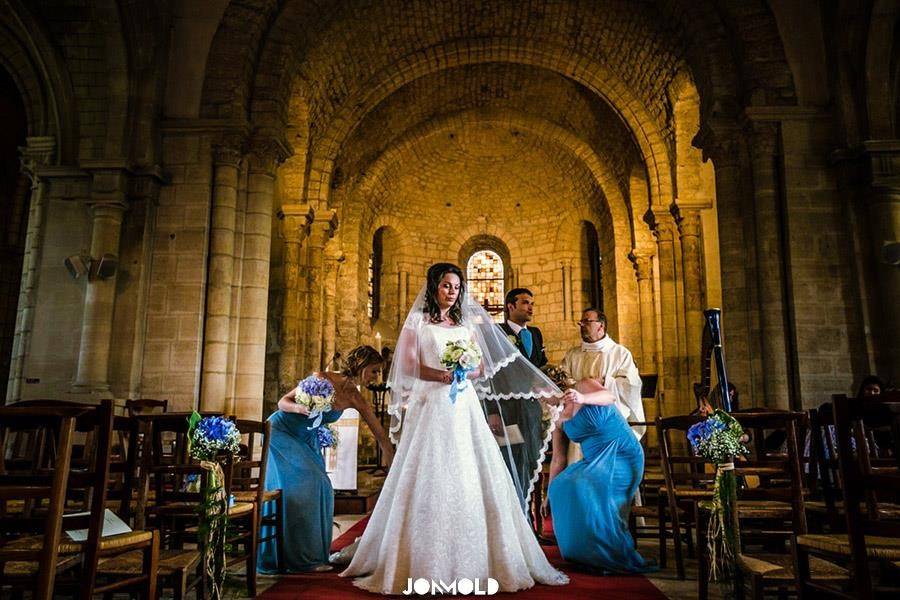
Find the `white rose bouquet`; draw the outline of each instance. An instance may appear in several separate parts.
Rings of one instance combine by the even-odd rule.
[[[441,363],[448,369],[453,370],[453,380],[451,384],[450,397],[451,403],[455,403],[457,393],[465,387],[467,373],[476,369],[481,362],[482,356],[481,350],[474,341],[466,339],[448,341],[441,355]]]

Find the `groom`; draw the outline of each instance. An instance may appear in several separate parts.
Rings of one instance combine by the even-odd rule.
[[[500,402],[487,402],[488,424],[494,435],[504,435],[504,425],[510,442],[509,449],[501,447],[501,452],[513,478],[523,509],[528,512],[525,506],[525,496],[537,465],[542,444],[541,427],[542,416],[541,403],[533,400],[511,399]],[[539,328],[527,325],[533,319],[534,297],[531,291],[525,288],[516,288],[509,291],[505,298],[506,321],[499,326],[524,357],[540,369],[547,363],[542,334]],[[511,453],[515,468],[510,464]]]

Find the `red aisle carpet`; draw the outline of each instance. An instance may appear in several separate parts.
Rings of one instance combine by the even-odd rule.
[[[538,585],[528,590],[516,593],[516,597],[525,600],[618,600],[624,598],[631,600],[665,600],[665,596],[644,576],[601,576],[584,573],[562,560],[556,546],[544,546],[544,551],[552,563],[569,575],[571,582],[568,586],[558,587]],[[259,597],[265,600],[287,600],[297,598],[336,599],[341,600],[353,598],[378,598],[379,596],[355,588],[349,579],[338,577],[339,568],[331,572],[284,576]],[[363,532],[368,521],[366,517],[332,542],[332,551],[338,551],[355,540]],[[510,594],[497,594],[497,597],[510,596]]]

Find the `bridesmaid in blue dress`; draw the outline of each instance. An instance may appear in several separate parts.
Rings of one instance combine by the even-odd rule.
[[[296,388],[279,399],[278,409],[269,419],[272,425],[265,481],[265,489],[282,489],[284,514],[282,535],[285,555],[283,559],[286,572],[326,571],[331,569],[328,560],[332,539],[334,497],[317,434],[317,428],[311,428],[314,420],[309,418],[307,408],[295,403]],[[359,346],[348,355],[346,367],[341,373],[323,372],[314,375],[330,380],[335,390],[333,409],[323,414],[323,424],[337,421],[346,408],[355,408],[370,427],[382,449],[388,465],[393,457],[393,446],[374,414],[373,408],[361,396],[358,387],[371,383],[381,371],[384,359],[372,346]],[[264,573],[278,573],[276,543],[271,539],[262,544],[258,558],[258,571]]]
[[[564,394],[565,405],[553,434],[553,458],[551,462],[549,491],[545,500],[544,513],[552,511],[553,528],[561,554],[566,560],[606,573],[638,573],[656,570],[655,565],[642,557],[636,549],[627,523],[632,501],[642,477],[644,461],[643,450],[628,424],[613,403],[616,397],[594,380],[584,380]],[[565,467],[569,439],[581,444],[583,459]]]

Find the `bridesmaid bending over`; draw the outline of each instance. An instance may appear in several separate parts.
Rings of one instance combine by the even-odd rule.
[[[565,405],[553,434],[553,456],[550,468],[550,485],[541,511],[546,515],[552,510],[554,531],[561,554],[566,560],[606,573],[646,572],[656,570],[655,565],[642,557],[635,548],[634,541],[628,529],[628,517],[633,499],[642,478],[644,462],[643,450],[628,424],[614,405],[615,396],[594,379],[584,379],[575,388],[567,390],[563,398]],[[566,466],[568,440],[580,443],[583,459]]]
[[[295,402],[296,387],[278,401],[278,410],[268,418],[272,425],[265,483],[266,490],[282,489],[284,510],[283,529],[284,564],[286,572],[326,571],[331,569],[328,559],[332,538],[334,496],[315,428],[306,407]],[[329,380],[336,389],[332,409],[323,415],[322,424],[336,422],[346,408],[354,408],[360,413],[381,446],[387,463],[392,462],[394,449],[370,405],[360,394],[359,388],[372,382],[381,371],[383,364],[382,356],[372,346],[359,346],[349,353],[344,371],[313,373],[317,377]],[[261,545],[257,569],[264,573],[277,573],[276,546],[273,539]]]

